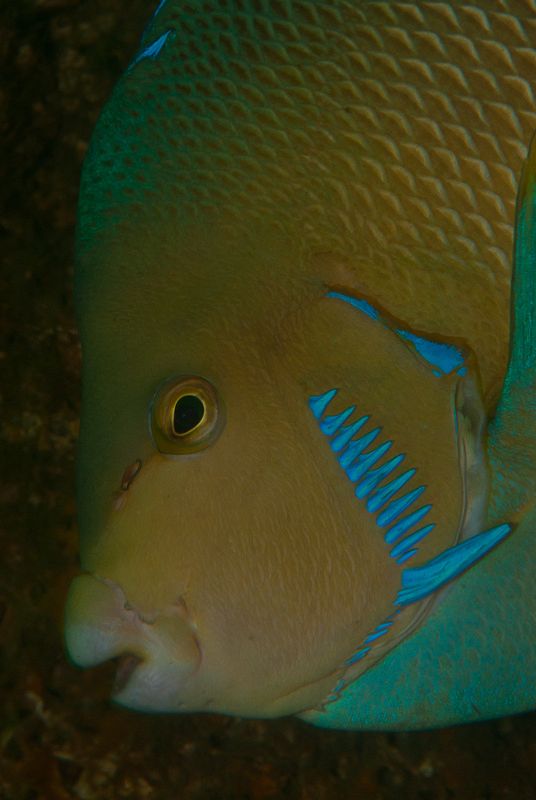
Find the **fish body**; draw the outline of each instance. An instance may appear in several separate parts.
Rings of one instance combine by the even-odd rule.
[[[536,126],[536,14],[533,2],[463,4],[246,0],[231,9],[219,0],[198,4],[162,0],[136,54],[99,119],[85,165],[79,206],[76,294],[84,357],[83,403],[78,477],[82,575],[74,581],[67,605],[66,636],[72,659],[84,667],[119,657],[117,701],[142,710],[217,711],[253,717],[294,713],[325,727],[423,728],[536,707],[536,597],[532,588],[536,433],[534,400],[535,148],[527,149]],[[514,225],[515,245],[512,316],[509,309]],[[513,664],[509,683],[497,680]]]

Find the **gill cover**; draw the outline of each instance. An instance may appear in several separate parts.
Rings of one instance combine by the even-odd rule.
[[[304,713],[303,718],[320,726],[341,728],[406,729],[442,726],[464,721],[490,718],[533,709],[536,705],[536,596],[533,579],[536,556],[536,481],[535,462],[536,404],[536,137],[533,138],[521,178],[517,201],[512,306],[513,322],[509,366],[497,412],[488,429],[491,474],[488,523],[502,519],[516,521],[515,533],[498,549],[457,580],[433,610],[425,624],[372,669],[338,693],[321,710]]]

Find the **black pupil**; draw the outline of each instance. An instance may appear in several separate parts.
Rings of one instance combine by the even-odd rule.
[[[173,427],[176,434],[183,434],[187,433],[197,426],[203,418],[205,409],[203,402],[196,395],[184,395],[178,399],[175,405],[173,415]]]

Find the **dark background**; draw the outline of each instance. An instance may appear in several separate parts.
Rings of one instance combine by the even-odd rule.
[[[249,721],[211,716],[142,716],[111,706],[106,698],[111,682],[111,666],[82,673],[66,662],[62,642],[62,609],[66,590],[77,564],[73,472],[78,410],[80,357],[71,299],[75,211],[80,168],[95,119],[115,80],[136,49],[141,31],[157,0],[0,0],[0,539],[0,800],[144,798],[160,800],[265,800],[269,798],[390,800],[395,798],[497,800],[536,798],[536,714],[433,732],[413,734],[365,734],[317,730],[296,720]]]

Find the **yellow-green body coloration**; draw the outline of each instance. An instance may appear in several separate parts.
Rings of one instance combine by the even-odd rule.
[[[214,711],[249,716],[300,714],[316,724],[337,727],[425,727],[525,710],[536,706],[535,473],[536,440],[535,373],[535,155],[526,156],[536,121],[536,9],[533,0],[478,3],[273,0],[183,2],[163,0],[144,35],[142,47],[101,115],[86,162],[79,208],[77,298],[84,362],[79,482],[82,576],[75,580],[67,604],[66,635],[71,657],[83,667],[121,656],[115,699],[139,710]],[[422,486],[434,525],[406,564],[397,561],[376,516],[358,498],[309,402],[336,387],[328,415],[355,404],[367,432],[377,426],[414,474],[405,489]],[[446,589],[397,606],[406,567],[418,568],[501,522],[516,528],[504,542]],[[201,443],[176,435],[176,399],[183,384],[200,388],[213,417]],[[440,374],[408,341],[409,332],[463,353],[463,368]],[[510,295],[516,193],[525,163],[517,211],[513,325]],[[387,619],[388,625],[363,658],[351,657]],[[379,308],[380,321],[328,292]]]

